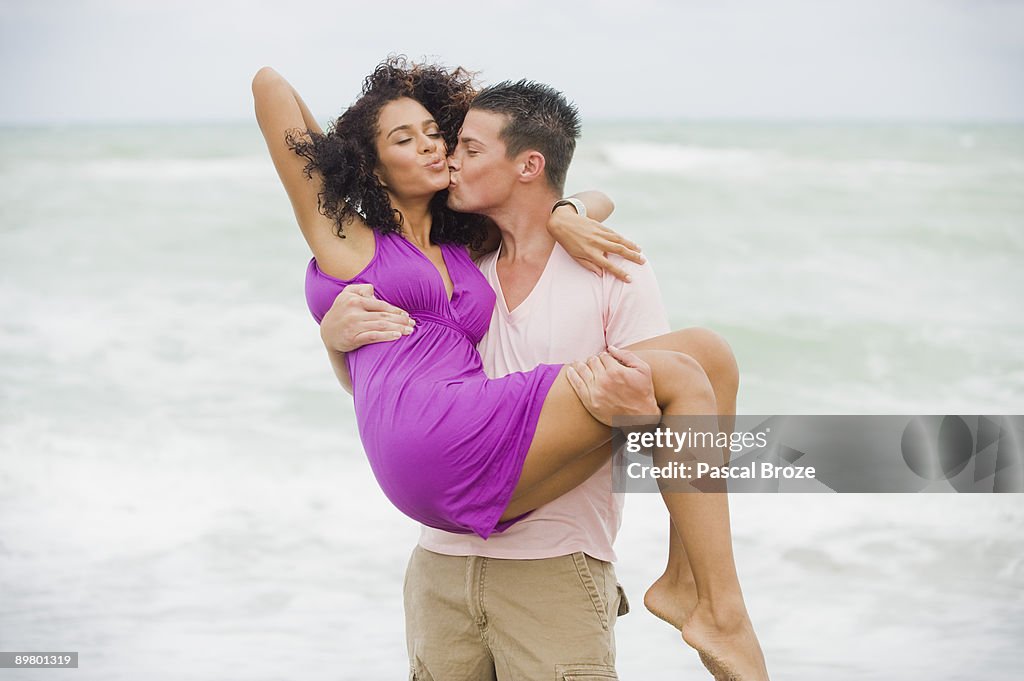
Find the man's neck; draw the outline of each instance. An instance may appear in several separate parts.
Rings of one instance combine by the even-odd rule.
[[[495,269],[501,294],[504,298],[506,309],[511,312],[517,309],[535,288],[549,261],[555,242],[547,230],[547,224],[553,204],[557,201],[557,197],[546,192],[524,192],[518,197],[512,198],[498,210],[490,211],[488,215],[498,225],[502,238],[502,245]]]
[[[502,239],[500,260],[510,264],[520,261],[546,261],[555,242],[546,228],[553,204],[559,199],[552,193],[531,192],[517,197],[512,197],[504,204],[487,214],[498,226]]]

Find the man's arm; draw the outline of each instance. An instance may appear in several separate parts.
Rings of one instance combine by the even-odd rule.
[[[345,353],[336,350],[327,345],[327,351],[332,368],[340,384],[350,395],[354,394],[351,382],[351,377],[348,368]]]
[[[669,332],[670,328],[659,287],[650,263],[638,265],[619,259],[619,263],[631,275],[632,283],[626,285],[621,280],[606,276],[601,285],[605,308],[604,317],[605,336],[609,351],[588,360],[586,364],[576,363],[570,366],[567,376],[583,403],[596,418],[610,424],[614,416],[620,422],[630,420],[639,425],[652,422],[650,418],[660,414],[647,366],[634,354],[619,348]]]
[[[617,279],[605,276],[602,283],[602,294],[605,309],[604,322],[606,345],[624,348],[635,343],[668,333],[671,329],[659,285],[651,262],[640,265],[618,259],[619,264],[631,275],[632,283],[626,285]],[[684,299],[677,302],[685,304]]]
[[[405,311],[374,297],[373,288],[371,284],[350,284],[343,289],[321,321],[320,332],[335,374],[343,388],[352,395],[353,391],[345,354],[370,343],[395,340],[412,332],[415,323]]]

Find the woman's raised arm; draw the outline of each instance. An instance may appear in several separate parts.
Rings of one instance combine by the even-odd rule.
[[[253,76],[252,87],[256,117],[279,177],[285,188],[301,231],[315,255],[334,237],[333,223],[319,212],[318,196],[322,187],[322,178],[316,171],[308,178],[305,172],[307,160],[293,151],[287,141],[288,133],[298,136],[306,135],[306,130],[322,134],[320,126],[294,88],[278,73],[270,67],[263,67]]]

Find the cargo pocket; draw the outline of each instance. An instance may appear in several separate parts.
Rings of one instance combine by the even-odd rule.
[[[558,665],[556,668],[556,678],[560,681],[600,681],[617,680],[618,676],[613,666],[589,664],[575,664],[571,665]]]
[[[628,614],[630,611],[630,604],[623,588],[620,584],[616,584],[619,599],[617,612],[617,616],[622,616]]]

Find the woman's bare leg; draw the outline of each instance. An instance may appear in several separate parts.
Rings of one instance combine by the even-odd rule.
[[[737,576],[733,586],[723,582],[710,586],[716,597],[698,589],[694,571],[706,568],[692,567],[684,542],[671,519],[669,526],[669,557],[665,572],[645,594],[645,606],[653,613],[680,628],[689,644],[701,652],[702,660],[716,678],[729,679],[729,670],[744,672],[735,675],[741,679],[763,677],[750,675],[758,666],[768,678],[759,644],[755,652],[749,642],[756,644],[756,638],[743,602]],[[734,431],[739,375],[734,354],[726,341],[716,333],[703,328],[692,328],[675,332],[646,343],[638,343],[628,349],[635,351],[649,348],[668,347],[691,355],[705,371],[714,391],[720,431],[729,434]],[[699,547],[698,553],[716,544],[727,544],[729,559],[723,562],[735,577],[735,567],[731,554],[732,541],[728,523],[728,494],[685,494],[680,496],[717,497],[723,503],[719,512],[726,521],[726,531],[703,522],[683,528]],[[751,653],[746,663],[735,661],[725,649],[749,649]],[[723,452],[723,462],[728,464],[729,452],[727,448]]]
[[[707,329],[694,327],[674,332],[657,340],[658,345],[692,356],[706,373],[715,396],[720,430],[728,434],[734,429],[739,376],[734,354],[723,337]],[[645,594],[644,604],[653,614],[681,629],[698,603],[697,587],[683,542],[670,518],[668,525],[669,547],[666,569]],[[540,505],[569,491],[600,469],[612,454],[610,442],[572,461],[556,473],[533,488],[519,500],[525,506]],[[630,350],[640,350],[650,347],[641,342],[631,346]]]
[[[704,328],[694,327],[674,332],[657,340],[663,350],[667,348],[690,355],[706,373],[715,396],[720,431],[730,435],[734,429],[739,373],[735,358],[730,346],[719,334]],[[667,564],[663,573],[646,592],[643,603],[653,614],[681,629],[698,603],[696,583],[682,540],[670,518],[668,524],[669,547]],[[531,489],[519,501],[526,506],[540,505],[569,491],[602,468],[612,454],[611,441],[572,461],[552,476]],[[632,345],[630,350],[641,350],[648,347],[643,342]],[[728,451],[724,456],[728,463]]]
[[[663,493],[664,498],[694,576],[699,603],[684,627],[685,640],[741,679],[767,679],[763,657],[743,602],[733,560],[726,494]],[[561,374],[549,393],[513,499],[503,518],[514,517],[549,501],[536,493],[537,486],[607,439],[611,431],[590,416]],[[676,353],[641,350],[637,354],[651,365],[659,404],[666,415],[704,414],[713,415],[717,410],[713,390],[703,369],[692,358]],[[645,347],[657,347],[659,342],[672,344],[663,337],[645,343]],[[658,451],[654,455],[663,461],[670,453]]]
[[[558,472],[522,494],[517,501],[522,507],[531,508],[536,508],[567,493],[582,483],[603,467],[613,456],[612,441],[609,440],[602,445],[568,463]]]
[[[663,336],[656,341],[659,349],[670,349],[690,355],[706,373],[714,392],[720,431],[729,435],[734,431],[739,378],[739,371],[732,349],[722,336],[706,328],[692,327]],[[644,605],[655,615],[681,629],[698,603],[697,587],[684,545],[671,519],[668,524],[669,548],[666,569],[645,594]],[[631,350],[643,349],[648,346],[641,342],[631,346]],[[725,450],[724,457],[727,464],[729,452]],[[710,540],[723,540],[714,535]]]
[[[556,381],[543,408],[522,475],[512,497],[515,504],[507,508],[501,519],[512,518],[558,497],[584,481],[604,463],[593,457],[586,462],[578,461],[611,440],[611,428],[595,420],[581,403],[564,376],[564,368]],[[738,374],[731,350],[721,337],[707,329],[689,328],[627,346],[630,351],[668,350],[690,356],[681,358],[685,366],[684,371],[693,371],[696,381],[709,382],[719,413],[735,414],[736,388],[738,384]],[[732,432],[734,417],[718,420],[721,430]],[[542,438],[548,455],[534,456]],[[526,491],[539,502],[536,506],[525,502]],[[606,445],[603,450],[608,458],[613,452]],[[719,396],[723,399],[721,409],[716,403]]]

